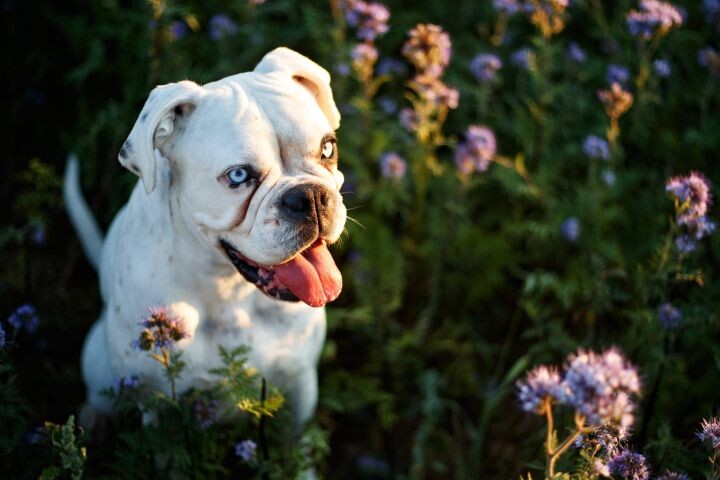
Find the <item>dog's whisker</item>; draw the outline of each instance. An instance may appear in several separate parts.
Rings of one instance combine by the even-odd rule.
[[[350,216],[347,216],[347,219],[351,221],[359,226],[364,229],[366,229],[366,227],[359,222],[359,221],[355,219]]]
[[[364,205],[358,205],[356,206],[350,207],[345,210],[350,211],[356,210],[360,208],[364,207]]]

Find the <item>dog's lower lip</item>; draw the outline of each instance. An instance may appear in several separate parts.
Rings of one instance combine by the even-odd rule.
[[[219,243],[232,263],[241,275],[249,282],[253,284],[260,290],[267,295],[276,299],[291,302],[298,302],[299,300],[290,290],[281,286],[277,286],[274,277],[274,271],[272,267],[259,265],[245,258],[234,246],[224,239],[220,238]]]

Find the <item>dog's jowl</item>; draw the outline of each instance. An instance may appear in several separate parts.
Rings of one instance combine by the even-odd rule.
[[[118,156],[120,163],[141,178],[104,239],[79,191],[77,160],[70,160],[66,177],[65,194],[68,210],[90,261],[98,268],[104,309],[85,341],[82,360],[90,411],[107,413],[112,405],[100,394],[120,377],[133,375],[160,389],[168,388],[159,364],[133,350],[132,343],[138,332],[138,321],[150,307],[165,306],[184,321],[190,335],[178,343],[187,366],[178,382],[179,391],[210,385],[208,370],[219,365],[218,347],[250,346],[249,363],[287,394],[299,425],[312,416],[317,400],[316,366],[325,335],[325,304],[338,297],[343,281],[328,248],[342,233],[347,214],[339,190],[344,179],[337,167],[338,151],[335,134],[340,118],[331,90],[329,73],[307,58],[289,49],[279,48],[267,54],[253,71],[239,74],[202,86],[187,80],[157,87],[151,92]]]

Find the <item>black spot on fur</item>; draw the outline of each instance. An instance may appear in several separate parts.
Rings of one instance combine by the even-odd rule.
[[[147,119],[149,113],[145,112],[141,114],[140,121],[141,123],[146,121],[145,120]]]
[[[134,164],[130,164],[130,170],[139,175],[140,174],[140,170],[138,166],[137,165],[133,163]]]
[[[132,144],[130,140],[126,140],[123,144],[120,150],[119,157],[124,159],[131,155],[133,150]]]

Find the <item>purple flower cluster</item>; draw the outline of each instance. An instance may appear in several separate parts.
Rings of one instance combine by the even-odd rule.
[[[173,315],[167,307],[148,307],[150,315],[138,323],[144,327],[140,334],[138,339],[133,342],[133,346],[141,350],[148,351],[154,349],[172,348],[175,343],[189,336],[184,321],[180,318]]]
[[[701,426],[701,431],[697,433],[699,439],[704,442],[708,442],[713,449],[720,449],[720,418],[714,417],[709,420],[703,419]]]
[[[521,3],[517,0],[493,0],[493,6],[496,11],[500,13],[508,14],[508,15],[516,13],[521,10]]]
[[[209,21],[209,31],[210,37],[214,40],[218,40],[226,36],[234,34],[237,30],[237,25],[227,14],[214,14]]]
[[[1,323],[0,325],[0,348],[4,348],[6,344],[6,333]]]
[[[206,401],[202,399],[196,399],[193,406],[196,419],[200,428],[203,429],[207,429],[219,420],[219,400],[212,400]]]
[[[578,63],[581,63],[585,61],[587,57],[586,54],[576,42],[570,42],[568,46],[568,52],[567,54],[570,59],[571,60]]]
[[[380,156],[380,167],[382,176],[386,178],[399,179],[403,178],[406,175],[407,165],[406,161],[395,152],[386,152]]]
[[[712,204],[711,187],[709,181],[703,174],[694,171],[686,176],[678,176],[669,178],[666,183],[666,189],[676,200],[676,222],[685,229],[685,233],[676,239],[676,248],[683,253],[687,253],[695,250],[697,241],[712,233],[717,225],[707,217],[708,208]]]
[[[459,103],[459,91],[447,85],[440,79],[449,64],[452,50],[450,38],[439,26],[431,24],[419,24],[408,32],[409,37],[403,46],[402,53],[416,68],[416,73],[412,82],[413,88],[424,101],[432,105],[438,110],[442,108],[456,109]],[[418,125],[414,122],[403,122],[404,125]]]
[[[406,65],[402,61],[395,58],[388,57],[384,58],[379,62],[376,70],[378,75],[397,75],[395,76],[405,75],[407,71]]]
[[[612,424],[604,424],[590,433],[581,435],[575,442],[575,447],[579,449],[583,447],[595,452],[596,455],[608,458],[612,458],[620,452],[623,444],[630,435],[630,429],[626,427]]]
[[[470,125],[466,131],[465,136],[465,140],[459,144],[455,152],[455,161],[458,169],[462,174],[467,175],[471,173],[475,170],[482,172],[486,171],[495,155],[497,147],[495,133],[487,127],[478,125]]]
[[[174,40],[179,40],[183,38],[188,34],[189,30],[186,22],[177,20],[179,21],[173,21],[170,25],[170,31]]]
[[[635,36],[642,39],[650,39],[654,34],[665,35],[673,28],[681,26],[683,22],[683,17],[680,11],[673,4],[657,0],[641,0],[640,5],[640,10],[632,10],[627,14],[626,20],[630,33]]]
[[[377,61],[378,53],[374,45],[370,43],[362,43],[354,46],[351,53],[351,56],[353,64],[357,69],[361,69],[363,65],[373,65]]]
[[[524,410],[538,412],[536,407],[548,398],[557,404],[570,406],[586,418],[587,424],[600,426],[609,423],[622,427],[629,427],[634,419],[632,413],[635,408],[630,396],[640,392],[640,381],[636,368],[626,360],[617,349],[611,348],[600,354],[590,351],[581,350],[569,356],[568,363],[561,374],[555,375],[550,367],[537,368],[531,371],[525,379],[518,382],[518,393],[521,397],[521,405]]]
[[[377,37],[386,33],[389,29],[388,23],[390,16],[390,11],[386,6],[380,3],[372,2],[366,2],[362,0],[348,0],[345,4],[345,15],[347,23],[352,27],[356,28],[358,38],[367,42],[373,42]]]
[[[657,315],[660,323],[666,330],[674,330],[679,326],[682,319],[682,314],[679,309],[675,307],[670,303],[666,302],[661,305],[658,309]]]
[[[133,375],[134,376],[124,376],[119,378],[116,383],[116,391],[130,390],[134,390],[140,387],[140,381],[137,376]]]
[[[712,47],[708,46],[698,52],[698,61],[700,65],[709,69],[712,74],[716,74],[720,73],[720,54],[717,50]]]
[[[240,442],[235,445],[235,452],[236,456],[243,460],[247,462],[253,459],[256,453],[257,445],[254,441],[250,440],[245,440]]]
[[[656,59],[653,63],[653,68],[656,75],[661,78],[666,78],[670,76],[672,71],[670,64],[667,60],[663,59]]]
[[[713,25],[720,31],[720,0],[704,0],[703,4],[703,8],[708,24]]]
[[[581,229],[579,219],[576,217],[569,217],[561,223],[560,228],[560,232],[562,237],[566,240],[570,242],[575,242],[579,237]]]
[[[534,57],[534,53],[530,48],[521,48],[512,53],[510,62],[517,67],[525,70],[529,70],[532,64]]]
[[[583,152],[589,157],[593,159],[609,160],[610,156],[610,151],[608,142],[606,140],[595,135],[588,135],[583,142]]]
[[[629,70],[625,67],[620,65],[612,64],[608,66],[606,73],[606,81],[611,85],[614,83],[618,83],[625,86],[630,77]]]
[[[39,317],[38,317],[36,308],[30,304],[24,304],[17,308],[8,318],[8,323],[13,326],[17,330],[24,329],[29,333],[33,333],[38,329],[40,321]]]
[[[616,455],[609,461],[608,466],[609,473],[618,477],[624,480],[648,480],[650,476],[650,472],[646,464],[646,460],[644,456],[638,453],[629,450],[625,450]]]
[[[477,80],[483,83],[488,83],[495,79],[497,73],[502,66],[502,62],[498,56],[494,54],[479,54],[470,62],[470,69]]]
[[[418,114],[415,110],[411,108],[405,107],[400,110],[399,117],[400,124],[408,131],[412,131],[416,130],[420,122],[420,118]]]

